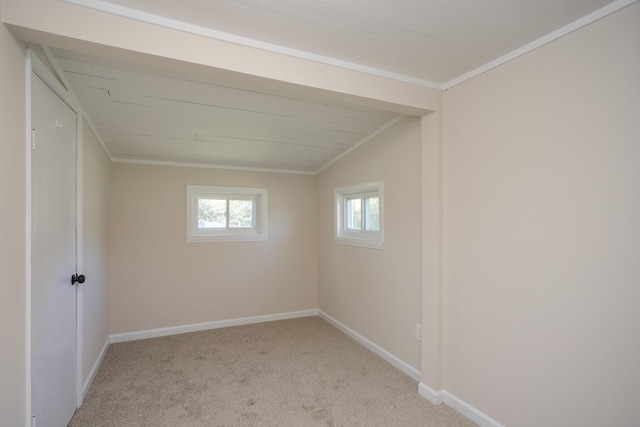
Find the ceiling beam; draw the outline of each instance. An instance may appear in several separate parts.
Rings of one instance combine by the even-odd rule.
[[[25,41],[103,57],[176,75],[189,76],[206,81],[231,80],[253,88],[330,100],[377,108],[404,114],[420,116],[441,109],[442,94],[440,90],[384,77],[240,45],[104,12],[57,0],[2,0],[2,19],[20,39]]]

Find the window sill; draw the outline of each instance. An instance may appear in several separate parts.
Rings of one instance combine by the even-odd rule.
[[[192,236],[187,236],[187,243],[196,243],[219,242],[249,241],[267,241],[269,236],[263,235],[230,235],[208,236]]]
[[[368,248],[382,250],[384,249],[384,242],[374,240],[360,239],[348,237],[335,237],[335,242],[339,244],[355,246]]]

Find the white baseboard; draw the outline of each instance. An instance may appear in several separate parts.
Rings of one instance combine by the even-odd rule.
[[[432,403],[437,405],[444,403],[464,416],[482,427],[504,427],[502,424],[477,409],[459,398],[444,390],[437,391],[420,381],[418,389],[420,395],[424,397]]]
[[[444,403],[477,424],[482,427],[504,427],[504,425],[457,397],[446,391],[442,391],[444,398]]]
[[[95,377],[102,362],[103,361],[110,343],[110,337],[107,338],[88,376],[83,384],[82,395],[82,400],[84,400]]]
[[[318,311],[318,315],[349,336],[353,339],[361,344],[374,353],[381,357],[393,366],[416,381],[420,381],[421,377],[420,371],[405,362],[381,347],[361,335],[322,311]]]
[[[110,342],[115,343],[131,341],[172,335],[193,332],[222,328],[236,326],[258,323],[297,318],[314,316],[318,315],[318,309],[312,309],[301,311],[275,314],[224,320],[194,324],[154,329],[132,332],[116,334],[110,336]]]
[[[420,381],[418,388],[419,394],[424,397],[432,403],[438,405],[444,403],[444,397],[443,390],[437,391],[433,389],[424,383]]]

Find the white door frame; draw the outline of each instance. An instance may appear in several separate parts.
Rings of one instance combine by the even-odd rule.
[[[26,60],[26,193],[26,277],[26,411],[26,427],[32,427],[32,406],[31,337],[32,332],[31,321],[31,298],[32,294],[31,271],[32,266],[31,259],[32,184],[31,180],[32,164],[32,117],[31,86],[32,72],[36,73],[76,114],[77,119],[76,130],[76,272],[83,272],[82,193],[82,155],[83,111],[79,103],[73,95],[61,85],[51,72],[44,66],[31,49],[27,49]],[[83,396],[83,346],[82,323],[83,315],[83,287],[79,284],[76,289],[76,408],[82,404]]]

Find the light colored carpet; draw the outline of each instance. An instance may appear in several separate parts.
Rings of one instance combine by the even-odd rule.
[[[414,381],[319,317],[307,317],[115,344],[111,345],[83,404],[70,423],[70,427],[91,426],[295,426],[476,426],[471,422],[445,405],[435,406],[419,395]]]

